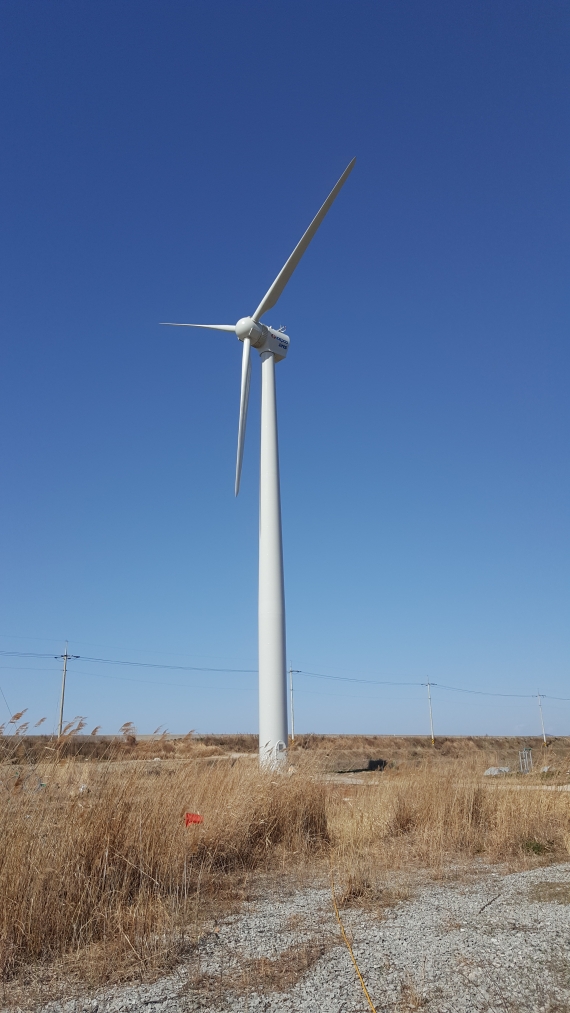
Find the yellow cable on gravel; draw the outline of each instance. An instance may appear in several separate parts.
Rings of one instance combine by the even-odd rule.
[[[335,913],[341,932],[343,940],[347,948],[359,979],[363,991],[372,1013],[377,1013],[376,1009],[372,1001],[354,955],[351,944],[345,931],[340,915],[336,899],[334,882],[334,878],[331,869],[331,890],[334,909]]]

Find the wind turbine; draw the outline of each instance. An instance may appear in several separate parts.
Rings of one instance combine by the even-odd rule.
[[[284,588],[275,378],[275,363],[286,358],[290,339],[283,329],[276,329],[261,323],[261,317],[275,305],[313,237],[354,167],[354,158],[343,173],[253,314],[239,319],[235,325],[213,324],[195,324],[164,322],[168,326],[194,327],[234,333],[243,344],[235,488],[235,496],[239,494],[248,405],[251,370],[250,349],[256,348],[261,357],[261,430],[258,625],[259,661],[259,762],[265,766],[278,766],[285,760],[288,737],[287,716],[287,689]]]

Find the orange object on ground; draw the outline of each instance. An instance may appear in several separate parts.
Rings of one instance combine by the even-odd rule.
[[[198,824],[203,823],[203,818],[200,814],[196,813],[185,813],[185,826],[188,826],[192,824]]]

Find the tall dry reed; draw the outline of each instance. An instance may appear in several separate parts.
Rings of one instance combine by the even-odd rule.
[[[71,761],[48,764],[22,774],[2,794],[3,833],[0,843],[0,969],[7,977],[25,960],[51,958],[101,942],[136,957],[142,964],[184,942],[196,910],[197,898],[225,887],[228,877],[253,870],[278,849],[307,853],[320,848],[327,840],[324,785],[317,782],[262,774],[254,763],[231,768],[228,763],[214,767],[187,762],[84,764]],[[189,811],[201,813],[204,823],[185,827],[184,814]]]
[[[527,863],[567,858],[570,839],[570,793],[544,790],[539,777],[488,783],[472,760],[387,770],[363,784],[330,780],[308,757],[292,776],[259,772],[254,756],[232,764],[229,759],[93,760],[63,759],[55,748],[51,762],[0,765],[0,804],[3,832],[0,842],[0,972],[6,980],[33,963],[47,965],[76,953],[84,968],[97,958],[98,974],[119,974],[132,967],[165,966],[176,959],[193,938],[202,915],[216,899],[237,897],[246,876],[287,864],[292,871],[310,860],[318,872],[331,860],[339,870],[364,860],[370,868],[385,870],[416,866],[440,869],[447,864],[479,857],[487,861],[515,860]],[[185,812],[200,812],[204,822],[185,827]]]
[[[458,763],[453,767],[438,769],[428,765],[411,773],[381,775],[374,787],[360,788],[336,793],[335,802],[328,805],[328,827],[338,855],[373,855],[383,867],[396,868],[411,862],[433,869],[458,860],[479,857],[491,862],[510,860],[567,859],[570,845],[570,794],[535,778],[485,781],[468,763]]]

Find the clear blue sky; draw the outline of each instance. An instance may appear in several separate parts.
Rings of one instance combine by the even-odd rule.
[[[568,352],[570,10],[565,2],[381,2],[120,2],[3,0],[0,11],[2,265],[1,286],[1,650],[60,654],[66,638],[77,655],[207,668],[256,669],[256,633],[259,370],[255,361],[241,497],[233,496],[241,347],[233,336],[160,328],[159,320],[231,322],[252,312],[350,158],[358,164],[268,322],[287,325],[292,348],[278,375],[289,655],[306,672],[400,683],[430,680],[460,688],[569,697]],[[82,660],[72,663],[66,711],[112,732],[129,719],[144,733],[162,724],[174,732],[257,730],[255,674],[103,666]],[[427,732],[427,707],[423,687],[352,684],[297,676],[297,729],[336,732]],[[437,732],[535,734],[539,729],[537,700],[469,696],[436,688],[433,693]],[[58,705],[59,661],[1,655],[0,684],[9,705],[53,727]],[[570,703],[544,701],[548,732],[570,732]]]

